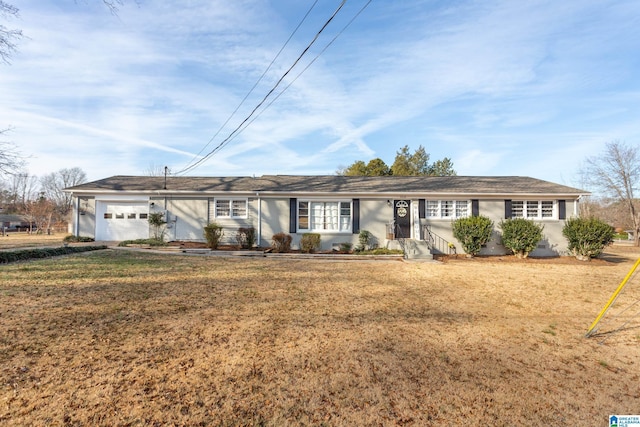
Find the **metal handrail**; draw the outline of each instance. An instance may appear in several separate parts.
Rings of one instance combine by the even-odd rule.
[[[451,254],[451,249],[450,242],[435,233],[431,230],[431,226],[425,224],[423,227],[424,240],[426,241],[429,248],[432,252],[436,251],[442,254]]]

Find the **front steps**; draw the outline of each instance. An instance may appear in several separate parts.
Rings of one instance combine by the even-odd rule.
[[[413,260],[433,260],[433,255],[430,250],[426,241],[410,239],[401,239],[396,240],[391,240],[387,241],[387,247],[390,249],[400,249],[404,251],[406,259]]]

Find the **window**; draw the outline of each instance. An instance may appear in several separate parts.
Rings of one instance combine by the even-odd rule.
[[[469,214],[469,201],[465,200],[426,200],[426,211],[425,213],[427,218],[456,218],[467,217]]]
[[[551,201],[542,201],[541,204],[541,214],[542,218],[553,218],[553,202]]]
[[[139,215],[139,219],[148,219],[148,214],[146,213],[140,213]]]
[[[233,217],[247,217],[247,201],[245,200],[232,200],[231,203],[232,204],[231,215]]]
[[[116,219],[124,219],[124,213],[116,213],[115,216]]]
[[[112,213],[104,213],[104,219],[112,219]]]
[[[215,199],[215,217],[238,218],[247,218],[248,208],[248,203],[247,199]]]
[[[343,201],[298,201],[298,229],[306,231],[327,231],[348,232],[351,230],[352,218],[351,213],[352,211],[351,202]]]
[[[439,202],[437,201],[431,200],[427,200],[426,203],[426,216],[429,217],[438,217],[440,216],[439,211]]]
[[[136,219],[136,214],[134,213],[130,213],[127,215],[127,219]]]
[[[554,201],[512,201],[512,217],[515,218],[540,219],[554,219]]]

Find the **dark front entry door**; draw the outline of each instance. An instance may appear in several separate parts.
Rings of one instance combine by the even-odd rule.
[[[410,200],[394,200],[395,239],[402,238],[410,238],[411,236],[410,204]]]

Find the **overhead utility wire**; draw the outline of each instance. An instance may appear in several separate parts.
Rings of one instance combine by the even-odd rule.
[[[265,70],[231,114],[217,131],[206,144],[182,170],[186,170],[215,139],[234,116],[262,80],[291,40],[305,21],[318,2],[320,0],[316,0],[309,9],[293,31]]]
[[[243,121],[216,147],[206,155],[195,163],[190,166],[185,168],[176,174],[183,174],[193,169],[209,159],[212,155],[226,144],[242,127],[247,122],[248,122],[255,113],[266,101],[269,97],[297,64],[317,40],[321,34],[335,17],[345,4],[347,0],[343,0],[341,3],[331,16],[317,33],[309,44],[305,48],[295,61],[263,98]]]
[[[352,23],[366,8],[373,0],[369,0],[359,11],[342,29],[313,59],[288,85],[284,87],[280,93],[274,98],[254,117],[250,121],[245,124],[243,128],[238,131],[227,143],[231,142],[237,136],[252,123],[280,97],[309,67],[319,58]]]

